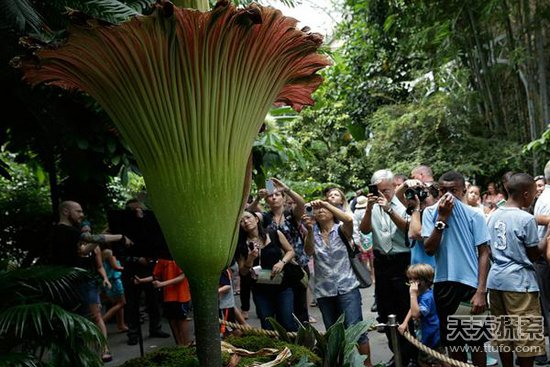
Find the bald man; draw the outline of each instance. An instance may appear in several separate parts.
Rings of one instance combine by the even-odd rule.
[[[424,183],[430,183],[434,182],[433,174],[432,170],[429,166],[425,165],[421,165],[416,167],[411,171],[411,178],[419,180]]]
[[[88,316],[98,327],[107,340],[107,330],[101,314],[101,307],[98,284],[93,276],[97,274],[102,276],[104,286],[111,287],[102,263],[99,245],[122,241],[128,246],[133,243],[128,238],[120,234],[104,234],[94,235],[87,231],[81,230],[84,214],[80,204],[73,201],[63,201],[59,207],[59,221],[53,228],[50,239],[49,264],[69,267],[77,267],[89,271],[92,276],[89,280],[83,280],[73,284],[79,296],[79,307],[78,312],[84,316]],[[113,359],[107,345],[105,345],[101,358],[103,362],[108,362]]]
[[[49,263],[53,265],[59,265],[71,267],[75,267],[79,265],[79,260],[80,254],[86,254],[92,251],[101,244],[105,244],[122,241],[127,245],[131,245],[132,241],[126,237],[120,234],[102,234],[94,235],[88,232],[81,232],[80,225],[84,218],[84,214],[81,205],[74,201],[64,201],[59,206],[59,222],[54,226],[50,240]],[[81,243],[86,245],[80,246]]]

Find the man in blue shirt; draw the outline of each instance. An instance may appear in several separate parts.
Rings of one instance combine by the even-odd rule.
[[[457,338],[451,342],[448,338],[449,334],[457,331],[448,329],[448,317],[456,312],[461,302],[468,302],[472,304],[471,314],[475,315],[484,312],[487,307],[487,291],[486,286],[489,263],[490,249],[489,245],[490,237],[483,215],[461,202],[465,192],[465,184],[463,176],[457,172],[451,171],[442,175],[439,181],[439,189],[442,196],[437,204],[428,208],[424,212],[422,223],[422,235],[425,239],[425,248],[427,253],[435,256],[436,262],[434,284],[434,293],[440,324],[442,345],[449,346],[482,346],[485,341],[483,333],[475,333]],[[486,367],[486,354],[482,347],[472,351],[474,365]],[[466,348],[450,351],[450,357],[466,362]]]

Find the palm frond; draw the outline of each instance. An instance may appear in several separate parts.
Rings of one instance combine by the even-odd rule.
[[[30,268],[22,268],[10,271],[0,271],[0,292],[3,296],[0,300],[0,310],[14,305],[21,304],[30,303],[38,299],[56,303],[70,302],[76,299],[76,294],[74,285],[78,282],[90,279],[90,274],[83,269],[54,266],[39,266]]]
[[[88,15],[114,24],[118,24],[129,19],[131,17],[142,14],[141,12],[128,5],[123,2],[115,0],[65,0],[61,1],[58,1],[59,4],[63,4],[63,7],[78,10]]]
[[[156,0],[127,0],[123,2],[129,7],[140,13],[142,12],[156,2]]]
[[[14,306],[0,312],[0,333],[5,342],[14,346],[30,343],[47,347],[51,349],[57,345],[67,345],[71,348],[82,348],[82,345],[93,350],[99,350],[106,340],[96,325],[89,320],[77,314],[70,312],[55,304],[43,302],[39,303],[20,305]]]
[[[0,14],[0,28],[14,28],[21,33],[28,31],[38,32],[43,31],[46,27],[44,19],[33,6],[30,0],[20,0],[16,1],[10,0],[0,0],[0,6],[3,11]]]
[[[0,366],[13,367],[37,367],[40,365],[38,359],[33,354],[29,353],[9,353],[7,354],[0,354]]]

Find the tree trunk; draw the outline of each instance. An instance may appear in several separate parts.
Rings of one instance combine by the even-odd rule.
[[[59,192],[59,187],[57,179],[57,173],[55,161],[55,157],[54,153],[49,149],[46,154],[45,161],[45,168],[48,175],[49,184],[50,190],[50,197],[52,208],[52,221],[58,221],[58,209],[60,197]]]
[[[466,8],[470,28],[475,44],[475,48],[477,51],[479,62],[482,73],[478,73],[480,78],[484,78],[480,82],[485,91],[488,101],[487,101],[490,108],[490,114],[489,127],[491,131],[498,125],[499,117],[498,108],[495,99],[495,97],[491,89],[490,80],[490,74],[483,48],[483,43],[480,39],[478,30],[470,7],[468,5]]]
[[[220,367],[222,363],[221,344],[218,305],[218,290],[221,271],[216,275],[207,277],[203,276],[189,276],[193,307],[193,314],[195,329],[195,333],[198,359],[201,367]]]
[[[546,60],[544,47],[543,20],[539,19],[535,28],[535,32],[536,62],[538,66],[538,74],[540,109],[540,121],[539,128],[542,133],[550,121],[550,118],[548,100],[547,79],[546,70]]]

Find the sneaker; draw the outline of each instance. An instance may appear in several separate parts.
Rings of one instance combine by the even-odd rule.
[[[549,362],[546,356],[544,355],[540,355],[542,356],[536,356],[534,361],[536,365],[547,365]]]
[[[499,361],[495,358],[489,355],[487,355],[486,358],[486,365],[489,366],[496,366],[498,362]]]
[[[112,361],[113,359],[112,355],[111,355],[110,351],[106,351],[102,354],[101,358],[102,362],[107,363]]]
[[[168,338],[172,335],[163,331],[159,330],[160,331],[151,332],[149,335],[149,337],[154,338]]]
[[[375,302],[371,307],[370,311],[373,312],[377,312],[377,305]]]

